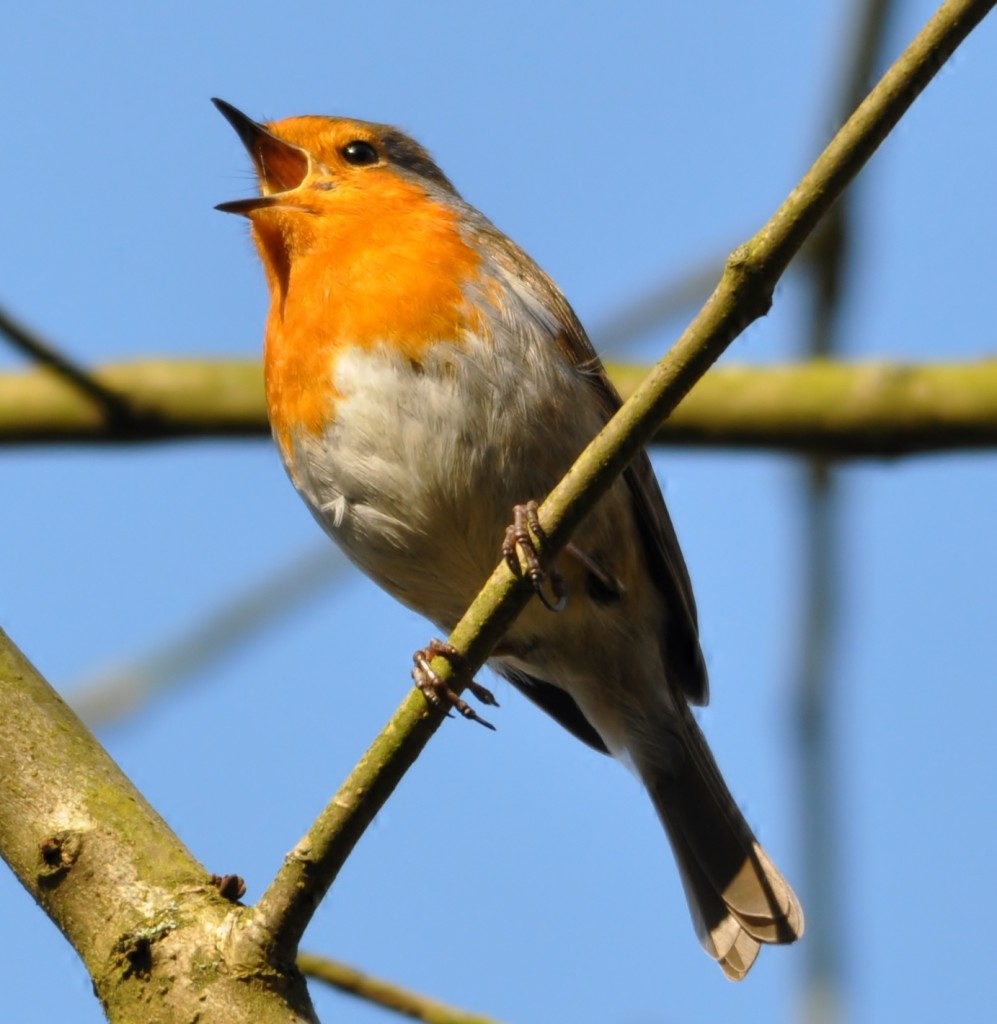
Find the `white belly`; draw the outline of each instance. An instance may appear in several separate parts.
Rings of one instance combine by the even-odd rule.
[[[552,343],[496,347],[474,340],[466,347],[440,344],[418,369],[388,349],[348,351],[338,357],[334,378],[338,397],[334,424],[320,437],[297,438],[288,470],[317,519],[357,565],[398,598],[447,630],[455,623],[499,560],[501,540],[515,504],[544,497],[603,423],[582,376],[565,361]]]

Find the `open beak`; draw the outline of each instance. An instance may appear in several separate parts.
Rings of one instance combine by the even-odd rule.
[[[227,202],[216,205],[217,210],[244,215],[274,204],[273,195],[297,188],[309,173],[309,157],[306,151],[280,138],[230,104],[214,97],[212,102],[236,131],[251,157],[260,182],[262,195],[248,199]]]

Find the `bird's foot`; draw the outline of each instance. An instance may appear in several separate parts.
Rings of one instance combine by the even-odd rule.
[[[532,500],[522,505],[516,505],[513,509],[513,523],[507,528],[502,547],[502,554],[511,571],[517,576],[525,575],[530,582],[536,594],[545,607],[554,612],[562,612],[568,603],[564,579],[553,566],[547,574],[540,563],[534,538],[542,543],[547,539],[539,519],[537,502]],[[544,583],[549,577],[553,599],[548,598],[543,589]]]
[[[428,703],[434,707],[455,710],[465,718],[476,722],[494,731],[495,727],[479,715],[473,708],[448,686],[432,668],[432,660],[438,656],[446,658],[455,668],[459,667],[463,659],[462,654],[450,644],[434,638],[428,646],[415,652],[413,656],[414,665],[412,676],[416,686],[424,695]],[[467,688],[477,700],[488,706],[499,707],[498,703],[491,691],[472,680],[467,683]]]

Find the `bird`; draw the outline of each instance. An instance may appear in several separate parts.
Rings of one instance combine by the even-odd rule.
[[[531,577],[536,593],[489,658],[491,668],[581,741],[626,763],[643,783],[670,841],[699,941],[731,980],[744,978],[764,944],[790,944],[804,933],[803,911],[793,890],[757,840],[731,794],[690,707],[708,702],[709,689],[692,587],[673,525],[646,451],[637,456],[575,530],[569,545],[544,572],[535,553],[543,535],[535,501],[548,493],[622,404],[576,314],[551,278],[517,245],[463,198],[424,147],[396,127],[344,117],[308,115],[262,123],[215,98],[254,163],[260,194],[219,204],[217,209],[247,217],[271,296],[264,341],[265,392],[272,433],[291,481],[318,522],[356,565],[390,594],[449,634],[501,558]],[[436,641],[415,657],[414,677],[429,701],[484,719],[431,672],[432,655],[457,653]],[[497,703],[489,691],[475,682],[469,691],[485,704]]]

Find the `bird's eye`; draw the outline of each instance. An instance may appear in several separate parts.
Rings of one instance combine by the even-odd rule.
[[[353,140],[345,145],[340,152],[347,163],[358,166],[371,165],[379,162],[379,154],[372,144],[363,140]]]

